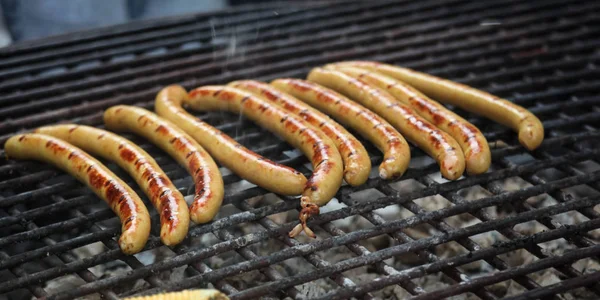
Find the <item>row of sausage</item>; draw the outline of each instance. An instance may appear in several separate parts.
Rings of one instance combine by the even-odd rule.
[[[365,148],[345,127],[351,128],[376,146],[383,154],[383,160],[379,167],[379,176],[383,179],[399,178],[407,169],[410,161],[410,149],[405,138],[437,161],[442,176],[450,180],[458,179],[465,172],[475,175],[487,172],[491,162],[490,149],[484,136],[475,126],[430,98],[479,114],[511,128],[517,132],[520,143],[529,150],[535,149],[543,141],[544,131],[539,119],[522,107],[479,90],[409,69],[373,62],[354,61],[337,63],[313,69],[306,80],[294,79],[277,79],[269,84],[250,80],[236,81],[224,86],[203,86],[189,92],[177,85],[165,87],[156,97],[155,114],[142,108],[120,105],[106,109],[103,122],[108,130],[131,132],[143,137],[159,147],[187,169],[195,182],[195,196],[189,208],[182,195],[150,155],[130,141],[106,130],[74,124],[46,126],[36,129],[34,133],[16,135],[5,143],[7,157],[18,159],[32,159],[52,163],[85,183],[116,212],[123,224],[119,244],[123,252],[130,254],[139,252],[144,246],[150,233],[150,216],[143,202],[130,187],[87,152],[115,162],[132,176],[148,197],[160,216],[162,242],[166,245],[177,245],[186,237],[190,219],[199,224],[211,221],[219,210],[224,196],[223,180],[214,159],[243,178],[272,192],[283,195],[301,195],[300,223],[289,233],[293,237],[303,231],[311,237],[315,235],[307,225],[308,218],[319,214],[319,207],[332,199],[344,180],[353,187],[365,183],[371,170],[371,161]],[[249,150],[224,133],[188,113],[183,106],[198,111],[224,110],[242,114],[252,121],[276,134],[301,151],[312,161],[313,173],[308,179],[298,171],[265,158]]]

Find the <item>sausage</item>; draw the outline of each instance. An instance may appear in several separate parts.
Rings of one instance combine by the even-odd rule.
[[[173,85],[167,87],[160,91],[156,98],[155,107],[157,114],[174,123],[191,136],[199,143],[221,164],[246,180],[277,194],[293,196],[301,194],[307,181],[305,176],[292,168],[279,164],[265,158],[246,148],[224,133],[186,112],[182,107],[183,100],[188,98],[188,92],[180,86]],[[238,158],[232,161],[232,157]]]
[[[410,148],[403,136],[386,121],[368,109],[331,90],[314,83],[297,79],[278,79],[270,83],[276,88],[293,96],[322,111],[332,116],[347,126],[352,128],[369,140],[383,153],[383,161],[379,167],[379,176],[383,179],[388,179],[400,177],[408,168],[410,160]]]
[[[128,254],[137,253],[143,249],[149,237],[151,222],[149,214],[143,202],[133,190],[100,162],[90,156],[82,150],[59,139],[44,134],[19,134],[8,139],[4,146],[5,153],[9,158],[30,160],[36,160],[49,163],[70,174],[89,187],[95,194],[106,202],[122,221],[122,232],[118,243],[123,253]]]
[[[35,132],[52,136],[72,144],[92,154],[101,156],[105,159],[113,161],[128,172],[131,176],[144,191],[156,209],[159,213],[161,226],[160,236],[162,241],[165,245],[172,246],[180,243],[186,237],[189,226],[189,214],[187,205],[183,196],[177,189],[151,156],[145,151],[126,139],[110,132],[93,127],[71,124],[69,125],[61,125],[47,126],[36,129]]]
[[[465,167],[464,155],[457,142],[451,136],[437,128],[414,112],[411,108],[398,101],[385,91],[354,78],[338,71],[321,68],[315,68],[308,74],[308,80],[336,90],[364,105],[384,118],[412,142],[422,149],[438,162],[442,176],[450,180],[458,179],[463,174]]]
[[[374,62],[356,61],[337,63],[337,65],[355,66],[375,71],[402,81],[410,85],[436,100],[459,107],[463,109],[483,116],[508,127],[517,132],[519,141],[527,150],[534,150],[541,144],[544,138],[544,127],[538,118],[526,109],[509,101],[471,87],[410,69]]]
[[[417,90],[402,82],[388,76],[364,69],[351,67],[336,67],[336,69],[346,74],[382,89],[386,90],[398,100],[408,105],[428,121],[432,123],[453,137],[458,143],[462,149],[465,156],[467,173],[472,174],[479,174],[484,173],[488,170],[491,163],[491,153],[487,141],[481,132],[477,128],[461,117],[447,109],[440,104],[432,100]]]
[[[371,170],[371,163],[368,153],[364,147],[356,138],[340,125],[326,115],[288,94],[284,93],[269,85],[258,81],[246,80],[229,83],[229,86],[241,89],[249,92],[263,99],[278,105],[284,109],[301,117],[309,123],[318,128],[330,138],[335,144],[342,157],[344,165],[344,178],[349,185],[357,186],[365,183]]]
[[[180,165],[184,166],[193,178],[195,185],[195,196],[190,208],[190,216],[193,222],[201,224],[211,221],[218,212],[224,197],[223,181],[219,170],[216,164],[206,151],[184,132],[173,124],[144,109],[132,106],[118,105],[107,109],[104,114],[104,122],[108,129],[119,131],[129,131],[139,135],[152,142],[176,160]]]
[[[342,182],[343,168],[341,157],[334,144],[325,134],[294,114],[289,113],[281,108],[244,91],[230,87],[220,86],[205,86],[190,91],[189,98],[184,101],[191,109],[202,110],[227,110],[233,112],[241,113],[261,126],[282,137],[293,146],[299,149],[311,160],[313,167],[313,174],[306,184],[301,199],[300,224],[290,232],[290,236],[295,236],[303,230],[308,236],[315,237],[314,233],[308,228],[306,221],[310,216],[319,214],[319,206],[325,205],[334,197]],[[237,160],[237,157],[232,157],[231,160]]]

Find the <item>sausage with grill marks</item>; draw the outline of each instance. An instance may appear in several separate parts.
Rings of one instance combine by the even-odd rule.
[[[517,132],[519,141],[527,150],[534,150],[541,144],[544,138],[544,130],[543,125],[537,117],[526,109],[509,101],[471,87],[424,73],[405,68],[375,62],[363,61],[349,61],[336,64],[338,66],[354,66],[375,71],[400,80],[412,86],[427,95],[438,101],[456,106],[468,111],[481,115],[506,126]]]
[[[229,86],[242,89],[273,103],[301,117],[309,123],[323,131],[335,144],[341,155],[344,163],[344,178],[348,184],[355,186],[365,183],[368,178],[371,168],[371,162],[367,152],[363,145],[351,134],[345,129],[326,115],[288,94],[281,92],[274,87],[262,82],[250,80],[231,82]]]
[[[199,143],[220,163],[241,177],[257,185],[275,193],[283,195],[297,195],[301,194],[307,181],[305,176],[292,168],[277,163],[263,157],[248,149],[224,133],[186,112],[181,105],[188,96],[188,92],[182,87],[175,84],[167,87],[160,91],[156,98],[155,107],[157,114],[173,122],[191,136]],[[235,160],[230,159],[233,157],[240,158]]]
[[[142,136],[165,151],[190,173],[195,183],[195,196],[190,208],[190,217],[196,223],[205,223],[211,221],[218,212],[220,208],[224,195],[223,181],[219,170],[216,164],[206,151],[188,135],[172,123],[159,117],[153,113],[144,109],[132,106],[118,105],[110,108],[104,112],[104,121],[108,129],[120,131],[129,131]]]
[[[450,180],[458,179],[463,174],[465,167],[464,155],[456,140],[427,121],[416,113],[409,107],[399,102],[387,92],[339,71],[320,68],[315,68],[308,74],[308,80],[315,82],[338,91],[350,97],[380,115],[390,123],[412,142],[422,149],[438,162],[442,176]]]
[[[379,176],[383,179],[388,179],[400,177],[408,168],[410,160],[410,149],[406,141],[401,134],[382,118],[363,106],[354,102],[334,91],[311,82],[297,79],[278,79],[270,83],[276,88],[295,97],[300,100],[332,116],[339,121],[347,126],[351,127],[373,143],[383,154],[383,161],[379,167]]]
[[[114,161],[122,168],[126,170],[144,191],[156,209],[159,213],[161,226],[160,236],[162,241],[165,245],[172,246],[180,243],[186,237],[189,226],[189,214],[187,205],[183,196],[177,189],[151,156],[145,151],[126,139],[110,132],[92,127],[73,124],[68,125],[61,125],[47,126],[36,129],[35,132],[53,136],[70,143],[92,154],[99,155],[108,160]]]
[[[365,82],[371,84],[387,91],[398,100],[408,105],[426,119],[453,137],[461,147],[465,155],[466,165],[466,169],[469,174],[479,174],[484,173],[488,170],[491,163],[491,153],[487,141],[481,132],[473,125],[461,117],[447,109],[439,103],[432,100],[417,90],[406,84],[391,77],[361,68],[349,67],[334,67],[336,69]]]
[[[143,202],[133,190],[100,162],[90,156],[82,150],[72,145],[54,137],[42,134],[22,134],[11,137],[5,144],[6,155],[10,158],[28,160],[37,160],[51,164],[70,174],[88,186],[98,196],[105,201],[118,216],[122,224],[122,231],[119,241],[120,248],[126,254],[133,254],[142,250],[146,243],[149,236],[151,223],[149,214]]]
[[[313,169],[313,174],[306,185],[301,198],[300,224],[289,233],[292,237],[304,230],[307,235],[314,237],[314,233],[307,227],[306,222],[309,217],[319,213],[319,206],[324,205],[334,197],[342,182],[343,169],[341,157],[334,144],[325,134],[294,114],[289,113],[281,108],[244,91],[230,87],[220,86],[206,86],[192,90],[185,104],[196,110],[226,110],[237,113],[241,113],[261,126],[284,138],[289,143],[300,150],[312,161]],[[240,157],[232,157],[234,161]]]

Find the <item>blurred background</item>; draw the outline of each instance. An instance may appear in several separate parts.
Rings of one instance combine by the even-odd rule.
[[[269,2],[264,0],[98,0],[0,0],[0,48],[15,42],[34,39],[64,33],[86,29],[122,23],[135,20],[191,13],[214,11],[243,4],[262,2]]]

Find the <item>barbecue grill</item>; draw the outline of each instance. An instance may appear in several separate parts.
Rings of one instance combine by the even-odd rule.
[[[466,112],[452,108],[481,129],[492,146],[493,165],[488,173],[451,182],[442,180],[435,162],[413,146],[411,166],[406,175],[394,181],[382,181],[374,174],[366,184],[358,187],[343,186],[335,198],[309,223],[319,239],[288,238],[286,234],[296,223],[299,206],[297,199],[276,196],[243,180],[222,168],[226,189],[225,205],[213,223],[192,227],[185,242],[171,249],[162,245],[155,230],[144,251],[134,256],[123,256],[114,238],[121,232],[117,217],[107,206],[73,178],[44,164],[0,159],[0,299],[71,299],[79,297],[116,299],[127,296],[193,288],[217,288],[235,299],[269,298],[368,299],[438,299],[446,297],[457,299],[600,299],[600,212],[594,206],[600,203],[600,131],[600,89],[597,65],[600,55],[599,3],[568,1],[427,1],[323,2],[261,5],[214,13],[153,20],[44,39],[0,49],[0,144],[13,134],[47,124],[67,121],[101,127],[103,108],[126,103],[152,109],[154,96],[164,85],[178,83],[189,89],[206,84],[221,84],[240,79],[270,80],[282,77],[303,78],[313,66],[348,59],[375,60],[413,68],[480,88],[527,107],[543,121],[547,138],[539,149],[530,153],[520,146],[513,131]],[[310,175],[307,160],[285,142],[234,114],[213,112],[198,115],[255,151]],[[138,137],[125,135],[153,155],[184,195],[192,195],[192,182],[186,172],[161,151]],[[365,141],[375,166],[381,161],[380,153]],[[134,188],[133,180],[111,163],[107,165]]]

